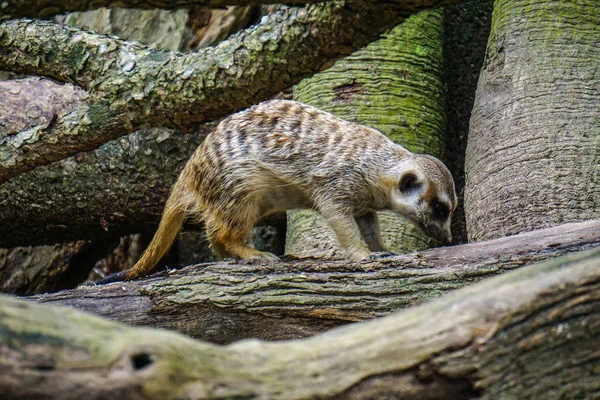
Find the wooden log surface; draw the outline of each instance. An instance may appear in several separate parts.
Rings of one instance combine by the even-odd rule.
[[[271,263],[247,263],[231,261],[198,265],[129,282],[121,282],[100,286],[86,286],[71,290],[33,297],[39,302],[70,306],[108,318],[136,325],[147,325],[177,330],[190,336],[217,343],[227,343],[250,337],[271,340],[306,337],[342,324],[377,317],[430,300],[448,292],[491,276],[565,254],[600,246],[600,219],[578,223],[571,223],[551,228],[483,242],[435,249],[371,261],[357,262],[347,261],[299,260]]]
[[[456,291],[431,302],[378,319],[337,328],[308,339],[270,343],[247,339],[227,346],[206,344],[168,331],[129,327],[70,309],[0,296],[0,396],[5,399],[260,399],[544,399],[597,399],[600,395],[600,248],[514,271]]]

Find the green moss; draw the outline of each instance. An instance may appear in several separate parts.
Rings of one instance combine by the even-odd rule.
[[[8,348],[19,349],[22,342],[35,343],[42,345],[48,345],[54,347],[61,347],[68,344],[65,339],[59,336],[55,336],[40,332],[37,330],[26,327],[13,327],[9,328],[6,326],[0,326],[0,342],[5,344]]]
[[[86,119],[88,123],[94,126],[102,126],[110,122],[113,117],[114,119],[114,114],[111,112],[109,103],[104,102],[96,102],[91,104],[87,111],[86,115]]]
[[[444,88],[442,79],[443,59],[442,52],[443,30],[443,13],[439,10],[427,10],[411,17],[385,34],[383,38],[339,61],[328,70],[303,81],[295,87],[294,94],[295,99],[309,103],[347,119],[373,127],[383,132],[396,142],[415,152],[425,152],[439,156],[443,155],[444,143]]]
[[[544,62],[560,61],[561,57],[553,57],[560,54],[568,44],[588,42],[591,44],[600,42],[600,30],[598,26],[600,19],[597,0],[584,0],[575,2],[540,0],[495,0],[491,31],[488,43],[487,56],[492,58],[500,54],[504,51],[508,30],[519,26],[525,37],[523,51],[535,44],[535,51],[547,52],[548,57],[544,57]]]

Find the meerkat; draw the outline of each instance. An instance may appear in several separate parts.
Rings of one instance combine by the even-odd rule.
[[[300,208],[314,209],[326,219],[349,258],[359,260],[387,251],[382,241],[376,211],[393,210],[414,223],[428,235],[442,242],[451,242],[450,220],[457,203],[453,178],[444,163],[429,155],[411,153],[375,129],[344,120],[309,105],[287,100],[270,100],[232,115],[222,121],[197,149],[184,167],[169,196],[156,234],[136,265],[126,273],[125,279],[133,279],[147,274],[168,250],[186,218],[191,217],[204,222],[211,249],[222,258],[278,260],[278,256],[257,250],[244,243],[249,231],[260,218],[277,211]]]

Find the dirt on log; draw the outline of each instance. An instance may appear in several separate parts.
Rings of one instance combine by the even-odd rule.
[[[600,249],[594,249],[518,270],[451,293],[429,303],[382,318],[338,328],[308,339],[275,343],[247,340],[224,346],[202,343],[169,331],[129,327],[70,309],[0,296],[0,394],[9,399],[214,399],[480,399],[591,399],[600,396],[598,363],[600,358]]]
[[[245,263],[232,261],[199,265],[130,282],[122,282],[101,286],[86,286],[71,290],[34,297],[37,301],[69,306],[130,324],[168,328],[202,340],[223,344],[250,337],[268,340],[293,339],[309,336],[346,323],[377,317],[424,302],[487,277],[565,254],[600,246],[600,219],[581,223],[574,223],[485,242],[440,248],[365,262],[312,260],[308,259],[274,263]]]

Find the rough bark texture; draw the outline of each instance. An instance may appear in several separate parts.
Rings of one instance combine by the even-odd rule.
[[[600,69],[597,64],[600,57],[600,13],[597,0],[588,0],[573,2],[549,0],[538,1],[524,0],[512,1],[496,0],[484,68],[481,74],[471,121],[466,157],[466,185],[465,200],[469,240],[478,240],[496,237],[553,225],[562,222],[597,218],[600,214],[600,126],[598,118],[600,111]]]
[[[477,83],[484,59],[487,41],[489,34],[494,0],[468,0],[460,4],[444,7],[445,36],[444,45],[444,76],[447,89],[446,102],[446,113],[447,117],[446,132],[446,150],[444,159],[454,178],[458,197],[458,206],[454,213],[452,224],[453,244],[467,243],[467,233],[464,209],[464,194],[465,182],[464,171],[465,153],[469,128],[469,121],[474,102]]]
[[[105,255],[110,249],[109,243],[79,241],[77,242],[50,246],[28,247],[20,247],[9,249],[0,249],[0,292],[22,295],[29,295],[72,288],[84,281],[94,266],[97,259]]]
[[[166,331],[127,327],[73,310],[0,297],[0,391],[5,398],[94,399],[390,399],[592,399],[600,396],[598,363],[600,359],[600,250],[565,257],[510,273],[455,292],[430,303],[383,318],[339,328],[308,339],[276,343],[247,340],[223,347],[200,342]]]
[[[337,62],[334,66],[301,82],[294,88],[294,99],[328,111],[340,117],[378,129],[396,142],[415,152],[442,156],[444,148],[444,100],[442,47],[443,43],[443,14],[441,10],[428,10],[412,16],[378,40]],[[342,256],[333,232],[321,217],[311,211],[294,211],[288,213],[288,232],[285,252],[296,255]],[[379,213],[384,242],[394,251],[410,251],[428,247],[430,241],[418,229],[401,217],[391,212]]]
[[[150,10],[114,8],[110,9],[104,8],[91,11],[70,13],[59,21],[80,28],[87,27],[98,33],[115,35],[124,40],[137,40],[150,47],[156,49],[184,51],[194,51],[202,47],[214,46],[236,32],[249,26],[253,15],[258,7],[254,6],[233,6],[223,10],[212,10],[203,8],[168,11],[156,9]]]
[[[30,17],[28,18],[42,17],[50,17],[55,15],[72,11],[83,11],[94,10],[101,7],[112,8],[120,7],[142,9],[165,9],[188,8],[206,7],[213,8],[221,8],[232,5],[240,5],[277,4],[299,5],[322,2],[326,0],[287,0],[282,2],[281,0],[180,0],[174,1],[152,0],[148,1],[136,0],[63,0],[59,1],[45,0],[4,0],[0,9],[0,19]],[[396,3],[402,3],[402,0],[397,0]]]
[[[104,260],[96,262],[118,244],[117,238],[108,241],[80,242],[49,246],[23,247],[0,250],[0,291],[9,293],[32,294],[55,291],[75,287],[83,281],[93,267],[92,280],[98,280],[111,273],[130,268],[137,260],[149,241],[132,240],[132,236],[121,238],[119,245]],[[100,33],[118,35],[123,39],[138,40],[154,48],[173,50],[192,47],[191,41],[213,44],[215,40],[223,40],[222,36],[236,27],[244,27],[247,23],[249,7],[231,7],[227,10],[197,10],[192,17],[197,34],[193,37],[188,26],[188,10],[169,12],[160,10],[106,9],[68,15],[59,20],[78,27],[87,26]],[[60,84],[47,79],[28,78],[0,83],[0,132],[23,130],[50,122],[53,118],[60,117],[88,97],[86,92],[71,84]],[[204,239],[200,240],[196,237],[191,240],[179,240],[175,249],[185,248],[188,252],[175,252],[179,257],[169,257],[166,262],[193,264],[204,260],[197,257],[197,248],[202,246],[210,254]],[[82,203],[81,195],[71,201]],[[187,235],[181,235],[180,239],[191,236],[191,232]],[[166,130],[158,135],[170,133]]]
[[[188,27],[189,13],[187,9],[168,11],[156,9],[149,10],[114,8],[114,9],[102,8],[94,11],[70,13],[64,19],[64,23],[71,26],[90,29],[97,33],[114,35],[124,40],[136,40],[154,49],[173,50],[183,50],[193,34]]]
[[[0,146],[5,147],[3,139],[14,132],[25,131],[36,126],[47,125],[54,119],[63,117],[89,98],[88,93],[72,84],[61,84],[48,79],[32,77],[20,79],[0,81]],[[0,148],[0,160],[4,159],[5,155],[4,150]]]
[[[211,10],[203,8],[189,10],[189,24],[194,38],[185,46],[183,50],[191,51],[204,47],[212,46],[224,40],[232,34],[249,26],[260,12],[260,7],[256,6],[230,6],[223,10]],[[277,11],[274,8],[273,12]]]
[[[131,324],[169,328],[210,342],[225,343],[251,337],[272,340],[305,337],[345,323],[386,315],[394,311],[425,302],[448,292],[488,277],[567,253],[600,246],[600,221],[589,221],[486,242],[427,250],[420,253],[395,256],[384,260],[359,263],[350,261],[326,262],[314,260],[300,260],[281,263],[260,264],[225,262],[214,264],[204,264],[136,281],[76,289],[37,297],[38,301],[70,306]]]
[[[365,44],[418,9],[441,4],[445,0],[431,0],[424,2],[406,2],[399,5],[341,1],[298,8],[282,8],[253,27],[237,34],[217,46],[186,54],[154,50],[141,45],[73,28],[40,21],[14,20],[0,23],[0,68],[31,74],[38,74],[77,84],[90,93],[90,100],[66,116],[25,131],[10,133],[4,137],[0,157],[0,182],[37,166],[50,163],[80,151],[90,150],[114,138],[144,127],[159,126],[191,128],[204,121],[215,119],[273,95]]]
[[[211,125],[205,124],[200,126],[201,131],[191,134],[158,128],[134,133],[111,142],[90,153],[82,153],[51,165],[38,168],[0,185],[0,221],[12,229],[0,229],[0,247],[54,243],[83,239],[109,239],[132,233],[155,230],[170,188],[190,155],[210,131]]]

